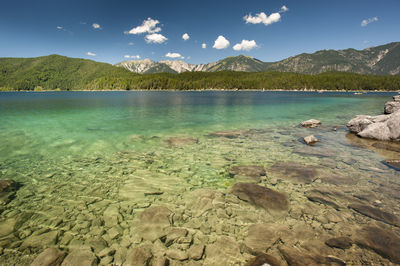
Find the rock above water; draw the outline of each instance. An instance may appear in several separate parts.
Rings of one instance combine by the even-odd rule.
[[[276,210],[278,211],[287,210],[288,206],[288,201],[286,195],[282,193],[273,190],[265,187],[250,183],[236,183],[232,188],[232,193],[242,200],[249,202],[251,204],[266,210]]]
[[[262,254],[262,255],[257,256],[252,259],[245,264],[245,266],[279,266],[281,265],[277,259],[271,256],[266,254]]]
[[[400,141],[400,110],[388,115],[371,116],[361,115],[357,116],[348,122],[347,126],[350,131],[357,134],[358,136],[366,138],[381,140],[396,141]]]
[[[59,266],[62,262],[66,254],[66,253],[56,248],[48,248],[38,255],[34,261],[29,265],[32,266]]]
[[[314,128],[320,125],[322,123],[318,120],[314,119],[310,119],[310,120],[305,121],[301,123],[302,128],[303,127],[310,128]]]
[[[351,247],[353,242],[349,237],[339,237],[335,238],[331,238],[325,241],[325,244],[329,246],[334,248],[347,249]]]
[[[391,101],[393,102],[386,102],[384,110],[385,115],[386,114],[391,114],[395,112],[400,110],[400,102],[396,101]]]
[[[259,181],[261,176],[265,176],[266,174],[265,168],[262,166],[250,165],[246,165],[248,166],[233,166],[229,169],[229,173],[230,175],[235,177],[238,176],[244,176],[249,177],[252,179],[256,179],[254,180]]]
[[[318,143],[318,139],[313,135],[309,135],[309,136],[303,138],[304,142],[308,145],[312,145],[316,143],[317,141]]]
[[[165,140],[165,142],[171,146],[180,146],[188,144],[193,144],[198,143],[198,140],[194,138],[190,137],[173,137]]]
[[[383,211],[377,208],[366,205],[360,204],[350,204],[349,207],[350,208],[364,215],[373,219],[381,221],[385,223],[399,227],[400,227],[400,221],[398,217],[393,214]]]
[[[289,179],[295,182],[306,183],[310,183],[314,181],[317,177],[318,173],[316,167],[302,164],[294,162],[278,162],[271,166],[269,169],[272,173],[276,173],[277,174],[284,179]]]
[[[358,234],[358,239],[356,239],[356,244],[362,247],[371,249],[383,257],[384,257],[397,264],[400,264],[400,237],[398,236],[392,231],[373,226],[368,226],[360,231]]]

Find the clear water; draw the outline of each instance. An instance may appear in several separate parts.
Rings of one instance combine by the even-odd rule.
[[[45,247],[41,246],[25,249],[23,242],[44,227],[58,232],[57,240],[51,244],[67,250],[76,245],[86,245],[91,238],[101,236],[108,246],[116,245],[118,253],[102,261],[117,264],[126,258],[118,250],[126,251],[142,243],[136,236],[135,222],[139,213],[151,205],[165,205],[178,216],[185,217],[174,224],[190,229],[192,214],[186,215],[191,194],[206,188],[223,193],[228,208],[230,198],[239,209],[251,206],[235,201],[229,190],[236,181],[227,174],[232,165],[258,164],[267,168],[267,177],[261,184],[288,194],[292,208],[287,217],[279,217],[279,222],[291,226],[295,222],[302,223],[291,214],[294,206],[311,204],[304,196],[308,190],[326,185],[316,182],[299,186],[268,170],[276,162],[299,162],[321,167],[324,174],[338,174],[356,181],[351,184],[326,184],[340,190],[353,194],[359,190],[369,192],[374,186],[381,187],[387,181],[400,185],[398,173],[380,162],[386,158],[393,158],[397,153],[368,149],[368,144],[348,135],[344,125],[357,114],[376,115],[382,113],[384,103],[395,93],[370,93],[361,95],[335,92],[207,92],[80,92],[0,93],[0,179],[12,179],[23,184],[17,194],[0,215],[0,221],[8,221],[29,214],[12,234],[0,238],[4,250],[0,262],[28,263]],[[251,223],[246,222],[237,229],[222,231],[210,222],[210,230],[197,229],[207,236],[204,245],[211,245],[219,236],[227,235],[239,242],[243,240]],[[321,140],[314,148],[333,151],[334,156],[312,156],[295,151],[307,148],[299,139],[313,133]],[[113,239],[108,232],[112,226],[103,221],[109,206],[117,206],[121,216],[118,225],[119,235]],[[225,130],[242,130],[257,129],[256,133],[234,139],[207,137],[209,133]],[[337,221],[334,229],[319,222],[319,229],[323,233],[334,235],[345,227],[359,223],[359,219],[343,218],[343,223]],[[178,136],[195,137],[199,142],[173,146],[167,144],[166,139]],[[317,129],[298,128],[299,123],[312,118],[322,120],[322,126]],[[277,218],[258,209],[248,209],[260,215],[253,223],[272,221]],[[226,265],[247,261],[253,255],[241,252]],[[217,263],[207,251],[199,262],[211,265]],[[385,208],[397,211],[396,200],[387,198]],[[322,214],[330,206],[318,205]],[[271,254],[278,256],[277,246],[271,249]],[[348,260],[357,262],[356,256],[349,256]],[[338,213],[347,217],[351,210]],[[86,224],[82,228],[76,225],[78,221]],[[142,196],[146,191],[153,195]],[[373,261],[375,256],[368,253]],[[308,230],[318,230],[311,226]]]

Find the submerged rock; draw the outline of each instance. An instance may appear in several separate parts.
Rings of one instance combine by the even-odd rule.
[[[288,264],[288,265],[293,266],[301,266],[306,265],[310,266],[325,265],[346,265],[346,263],[342,260],[333,256],[324,256],[317,254],[302,252],[296,249],[292,248],[282,247],[278,247],[279,250]]]
[[[139,223],[137,227],[138,232],[139,236],[143,237],[146,240],[154,241],[166,235],[166,228],[171,225],[172,215],[173,214],[168,208],[161,206],[154,206],[149,208],[142,212],[139,216]]]
[[[400,227],[400,221],[398,217],[393,214],[383,211],[377,208],[361,204],[350,204],[349,207],[350,208],[366,216],[376,220],[381,221],[385,223],[399,227]]]
[[[18,183],[12,180],[8,180],[0,179],[0,206],[3,205],[8,204],[12,199],[15,195],[15,192],[18,190],[21,185]]]
[[[381,140],[400,141],[400,110],[388,115],[371,116],[361,115],[357,116],[348,122],[347,126],[350,131],[357,134],[358,136],[366,138]]]
[[[392,263],[400,264],[400,237],[398,236],[392,231],[373,226],[368,226],[359,231],[357,235],[356,244],[361,247],[368,248],[374,251],[383,257],[389,259]]]
[[[303,155],[307,155],[321,157],[334,157],[338,154],[335,151],[330,149],[318,147],[300,147],[302,148],[298,148],[293,151],[295,153]]]
[[[198,139],[190,137],[173,137],[165,140],[165,142],[171,146],[180,146],[189,144],[193,144],[198,143]]]
[[[204,262],[205,265],[236,265],[240,263],[240,258],[241,254],[239,245],[232,237],[222,236],[216,240],[213,244],[207,246],[205,251],[206,255],[206,258]]]
[[[260,181],[260,177],[266,175],[266,172],[264,167],[263,166],[251,165],[246,165],[244,166],[232,166],[229,170],[229,175],[233,177],[241,176],[248,177],[256,181]]]
[[[259,255],[264,253],[279,239],[279,235],[277,234],[276,225],[272,224],[255,224],[250,227],[248,233],[246,237],[243,242],[247,249],[250,254],[255,255]]]
[[[237,138],[242,136],[246,136],[250,133],[249,132],[248,130],[232,130],[228,131],[220,131],[211,133],[206,136],[217,137],[233,138]]]
[[[317,178],[318,172],[316,167],[302,164],[294,162],[278,162],[271,166],[269,169],[272,173],[274,173],[278,174],[281,178],[285,179],[289,179],[296,182],[305,183],[311,183]]]
[[[322,123],[318,120],[314,119],[310,119],[310,120],[305,121],[301,123],[302,128],[303,127],[310,128],[314,128],[320,125]]]
[[[279,266],[281,265],[277,259],[271,256],[266,254],[262,254],[255,257],[246,263],[245,266]]]
[[[56,248],[48,248],[38,255],[34,261],[29,265],[32,266],[60,266],[63,260],[66,255],[66,253]]]
[[[312,145],[316,143],[317,141],[318,143],[318,139],[313,135],[311,135],[303,138],[304,142],[308,145]]]
[[[353,243],[353,241],[348,237],[339,237],[335,238],[331,238],[325,241],[325,244],[329,246],[330,247],[343,249],[347,249],[351,247]]]
[[[61,266],[72,266],[81,265],[90,266],[94,266],[98,264],[98,260],[96,256],[88,249],[80,248],[82,249],[76,249],[69,253],[62,263]]]
[[[400,160],[385,160],[384,162],[391,167],[399,171],[400,171]]]
[[[123,264],[126,266],[145,266],[149,265],[149,263],[153,256],[151,252],[151,250],[150,246],[145,245],[141,245],[143,246],[136,247],[129,250],[127,254],[125,263]]]
[[[288,201],[286,195],[282,193],[273,190],[265,187],[250,183],[237,183],[232,188],[232,193],[242,200],[249,202],[251,204],[266,210],[275,210],[280,211],[287,210],[288,206]]]
[[[49,247],[55,245],[56,242],[58,237],[59,233],[58,231],[52,231],[37,235],[33,234],[24,240],[21,245],[21,248],[32,248],[36,249]]]

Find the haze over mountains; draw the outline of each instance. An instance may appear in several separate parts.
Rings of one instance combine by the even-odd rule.
[[[179,60],[167,60],[156,62],[149,59],[124,61],[115,65],[125,68],[132,72],[139,73],[158,73],[162,72],[175,73],[201,71],[205,72],[230,71],[258,72],[263,71],[271,71],[294,72],[308,74],[316,74],[329,71],[339,71],[366,74],[393,75],[400,74],[400,42],[394,42],[384,45],[367,48],[363,50],[348,49],[342,50],[323,50],[310,54],[304,53],[276,62],[263,62],[252,57],[243,55],[230,57],[212,63],[195,65]]]

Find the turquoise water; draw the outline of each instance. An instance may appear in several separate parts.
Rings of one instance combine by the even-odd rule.
[[[355,239],[361,235],[359,231],[367,225],[379,225],[395,234],[399,233],[398,225],[356,212],[349,206],[354,203],[372,206],[396,215],[400,214],[400,178],[398,172],[381,162],[386,159],[400,159],[398,152],[374,148],[374,141],[362,140],[348,133],[345,124],[357,114],[381,115],[384,104],[396,93],[371,93],[359,95],[335,92],[243,92],[209,91],[205,92],[70,92],[0,93],[0,179],[12,179],[22,185],[6,204],[0,200],[0,265],[28,265],[47,247],[57,247],[69,253],[76,248],[89,248],[101,265],[120,265],[133,258],[129,254],[137,247],[151,248],[152,263],[159,259],[168,259],[171,265],[243,265],[259,253],[252,251],[254,242],[268,243],[261,251],[273,256],[283,265],[287,264],[285,249],[307,256],[318,254],[338,257],[351,265],[359,265],[365,262],[387,265],[389,260],[360,245],[355,245],[347,252],[327,247],[324,243],[327,238],[346,236]],[[281,212],[261,209],[236,197],[231,188],[241,182],[253,182],[284,194],[288,201],[288,209]],[[265,168],[266,174],[254,179],[230,173],[233,166],[256,165]],[[299,128],[299,123],[312,118],[320,120],[323,124],[316,129]],[[253,227],[259,225],[277,234],[272,237],[261,234],[252,235]],[[302,142],[302,138],[313,133],[320,141],[310,148]],[[212,133],[228,130],[233,137],[219,137]],[[151,217],[161,217],[170,212],[170,218],[154,221]],[[191,249],[201,250],[201,254],[193,258]],[[179,238],[171,232],[178,228],[182,234]]]

